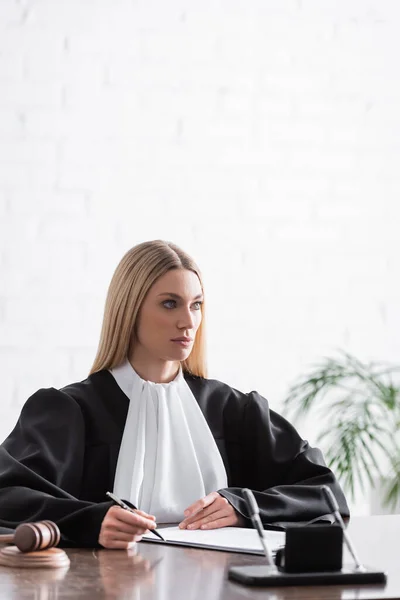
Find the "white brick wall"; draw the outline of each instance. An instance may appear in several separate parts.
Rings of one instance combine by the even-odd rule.
[[[175,241],[194,255],[204,272],[209,296],[209,351],[211,374],[244,390],[258,389],[278,408],[290,382],[312,361],[340,346],[364,359],[400,361],[399,265],[400,119],[399,53],[400,3],[396,0],[223,0],[219,1],[163,0],[3,0],[0,4],[0,373],[2,381],[0,404],[0,438],[7,434],[27,396],[40,386],[61,385],[86,375],[95,354],[107,284],[122,253],[139,241],[161,237]]]

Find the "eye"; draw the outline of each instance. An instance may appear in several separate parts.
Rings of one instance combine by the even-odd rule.
[[[172,309],[176,308],[177,304],[177,301],[172,299],[167,299],[169,300],[165,300],[162,302],[162,306],[169,310]],[[203,301],[197,301],[193,303],[192,308],[197,311],[197,310],[201,310],[201,307],[203,303]]]
[[[171,299],[169,300],[167,300],[163,301],[162,305],[166,308],[169,309],[175,308],[176,304],[176,301]]]

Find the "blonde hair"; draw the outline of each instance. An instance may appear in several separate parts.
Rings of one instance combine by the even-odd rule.
[[[142,304],[149,290],[158,278],[172,269],[185,269],[193,271],[198,277],[203,291],[203,284],[200,272],[197,266],[190,256],[174,244],[161,240],[153,240],[136,245],[125,254],[115,270],[107,294],[100,340],[97,352],[90,374],[105,369],[110,369],[120,365],[130,354],[135,342],[135,327]],[[202,321],[197,331],[192,351],[188,358],[182,362],[182,370],[201,377],[206,377],[204,303],[202,309]]]

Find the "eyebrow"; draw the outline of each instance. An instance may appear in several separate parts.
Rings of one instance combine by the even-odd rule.
[[[183,300],[183,299],[180,295],[173,293],[167,292],[157,295],[160,296],[169,296],[175,299],[179,300]],[[197,300],[203,297],[203,294],[200,294],[193,298],[193,300]]]

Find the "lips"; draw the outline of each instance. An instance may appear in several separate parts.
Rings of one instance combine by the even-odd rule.
[[[189,343],[193,341],[193,338],[183,336],[183,337],[174,338],[170,341],[178,342]]]

